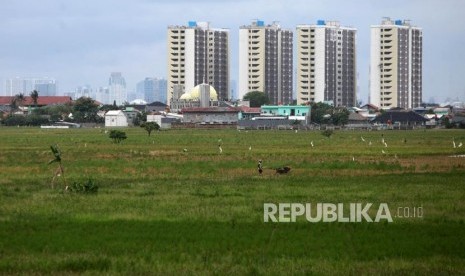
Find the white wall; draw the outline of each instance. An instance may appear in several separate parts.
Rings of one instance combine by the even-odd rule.
[[[195,29],[186,29],[185,34],[185,92],[189,93],[195,86]]]
[[[326,60],[325,62],[326,57],[325,50],[325,28],[315,28],[315,102],[324,102],[325,78],[325,67]],[[313,74],[310,71],[309,74]],[[311,86],[311,84],[308,85]]]
[[[121,113],[119,113],[116,115],[105,115],[105,127],[127,127],[128,125],[127,119],[123,112],[121,110]]]
[[[238,73],[239,81],[239,85],[237,94],[239,99],[242,99],[244,95],[248,92],[248,68],[249,64],[248,47],[249,47],[248,42],[248,29],[240,29],[239,32],[239,75]]]
[[[380,60],[380,27],[371,27],[370,60],[370,97],[369,102],[375,106],[380,107],[380,66],[379,68]]]

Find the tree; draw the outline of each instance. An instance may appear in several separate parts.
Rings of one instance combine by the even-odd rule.
[[[19,105],[21,106],[23,105],[25,101],[25,97],[23,93],[20,93],[16,95],[15,98],[16,98]]]
[[[124,140],[127,139],[126,133],[122,131],[116,130],[111,130],[109,136],[113,141],[115,143],[119,143]]]
[[[137,113],[135,117],[133,119],[133,125],[135,126],[139,126],[144,127],[144,125],[146,121],[147,116],[147,112],[143,111],[138,113]]]
[[[338,108],[334,108],[333,110],[332,119],[332,123],[335,125],[342,125],[342,126],[347,124],[350,112],[345,108],[344,107],[340,107]]]
[[[327,124],[340,125],[344,125],[348,123],[349,111],[344,107],[334,107],[324,103],[318,102],[320,103],[311,103],[311,116],[312,122],[319,124]]]
[[[39,94],[37,90],[33,90],[30,94],[30,98],[31,97],[33,102],[36,108],[38,103]]]
[[[85,97],[81,97],[75,101],[73,108],[73,116],[76,122],[97,122],[99,119],[97,114],[98,110],[98,106],[92,98]]]
[[[269,99],[267,95],[263,92],[257,91],[253,91],[246,93],[243,98],[243,100],[249,100],[250,102],[250,107],[261,107],[261,106],[269,103]]]
[[[20,93],[15,95],[10,104],[10,106],[13,112],[19,108],[21,106],[22,106],[25,100],[25,97],[23,93]]]
[[[331,121],[331,108],[333,108],[329,105],[324,103],[319,102],[317,103],[312,103],[311,106],[311,118],[312,122],[319,124],[329,124]]]
[[[148,135],[149,136],[150,136],[152,131],[155,130],[159,130],[160,128],[160,126],[155,122],[146,122],[141,125],[141,127],[142,127],[147,131]]]

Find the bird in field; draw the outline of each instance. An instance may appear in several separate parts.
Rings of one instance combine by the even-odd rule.
[[[386,154],[387,153],[383,150],[382,149],[382,154]]]
[[[185,149],[184,147],[183,152],[187,152],[188,151],[186,147]]]
[[[313,141],[310,142],[312,143],[310,143],[312,148],[314,147]]]
[[[361,141],[364,142],[365,142],[365,138],[364,140],[363,136],[361,136]]]
[[[388,146],[386,142],[384,142],[384,145],[387,149]]]
[[[456,144],[454,140],[453,141],[453,148],[456,148]]]
[[[221,146],[221,145],[218,146],[219,150],[220,155],[223,151],[222,147]]]
[[[460,142],[458,146],[458,148],[462,147],[462,142]]]
[[[373,145],[372,144],[371,140],[370,142],[369,140],[369,146]]]
[[[251,145],[250,147],[249,145],[249,151],[253,150],[252,149]]]

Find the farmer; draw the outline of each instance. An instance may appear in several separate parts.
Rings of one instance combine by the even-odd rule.
[[[258,163],[258,167],[257,165],[258,169],[259,174],[262,174],[263,171],[262,160],[259,160]]]

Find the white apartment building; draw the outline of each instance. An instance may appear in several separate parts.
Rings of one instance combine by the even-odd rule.
[[[422,29],[417,27],[412,26],[408,20],[396,20],[394,21],[389,18],[384,18],[380,25],[371,25],[370,65],[370,103],[384,109],[396,107],[405,108],[412,108],[420,106],[422,101]]]
[[[356,49],[355,45],[356,33],[356,29],[342,26],[336,21],[330,21],[318,20],[317,24],[309,25],[298,25],[296,29],[297,35],[297,70],[296,74],[297,104],[304,104],[310,102],[333,102],[334,106],[355,106],[357,97],[356,88]]]
[[[199,84],[203,83],[207,83],[213,86],[218,93],[218,99],[222,100],[226,100],[230,99],[230,69],[229,29],[216,29],[210,28],[210,24],[206,22],[200,22],[190,21],[188,26],[169,26],[167,37],[168,56],[167,67],[168,72],[167,76],[167,101],[169,104],[176,86],[183,91],[190,91]]]
[[[257,20],[250,25],[240,27],[239,34],[239,85],[238,96],[241,100],[246,93],[253,91],[260,91],[266,93],[269,99],[271,104],[288,104],[292,103],[293,78],[293,31],[282,29],[276,22],[270,25],[265,25],[263,21]]]

